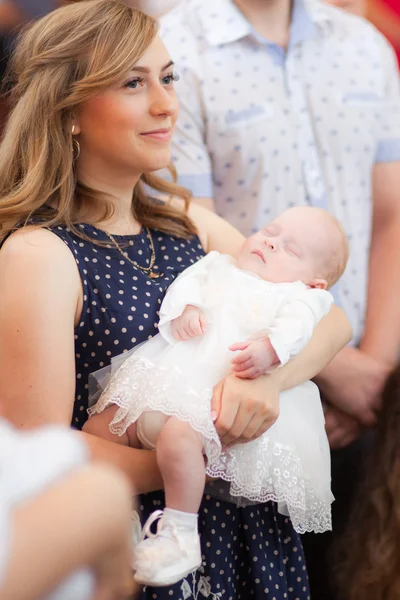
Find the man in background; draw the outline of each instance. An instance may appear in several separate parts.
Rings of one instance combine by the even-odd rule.
[[[400,292],[400,95],[395,56],[385,39],[366,21],[315,0],[187,0],[162,19],[162,36],[171,54],[181,79],[176,86],[181,108],[172,151],[181,184],[191,189],[196,201],[222,215],[248,236],[289,206],[309,204],[326,208],[337,216],[346,230],[351,250],[347,271],[333,291],[337,303],[344,309],[352,322],[354,333],[353,345],[343,349],[317,379],[327,407],[326,419],[333,455],[334,528],[340,530],[348,513],[353,486],[361,470],[364,449],[361,432],[375,423],[381,389],[392,364],[396,362],[400,338],[400,310],[397,299]],[[334,596],[327,581],[329,534],[305,540],[313,600],[328,600]]]

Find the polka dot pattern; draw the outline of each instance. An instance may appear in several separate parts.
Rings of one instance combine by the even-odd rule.
[[[179,600],[207,598],[211,600],[221,599],[226,600],[310,600],[309,587],[304,557],[301,542],[288,519],[277,512],[275,504],[269,503],[240,508],[235,505],[218,500],[206,495],[200,508],[199,529],[201,534],[203,563],[201,568],[194,574],[170,588],[148,588],[142,592],[141,600]],[[144,497],[141,508],[146,519],[153,510],[162,508],[164,501],[162,492]]]
[[[130,350],[133,346],[149,339],[157,333],[159,307],[167,289],[177,275],[204,255],[204,251],[197,236],[189,240],[181,240],[157,231],[151,231],[156,255],[155,269],[162,274],[159,279],[151,279],[139,269],[134,267],[112,244],[104,232],[90,225],[80,225],[82,232],[92,239],[107,244],[103,247],[78,237],[67,228],[61,226],[52,228],[53,232],[64,241],[74,255],[81,276],[84,293],[84,303],[80,322],[75,331],[76,394],[72,425],[80,430],[87,418],[89,379],[90,374],[110,364],[112,357]],[[113,236],[130,259],[145,267],[150,264],[151,250],[147,234],[144,228],[140,234],[132,236]]]
[[[55,227],[51,230],[64,241],[74,255],[82,281],[84,293],[84,303],[81,320],[75,332],[76,376],[76,396],[72,425],[80,429],[87,418],[88,388],[89,374],[109,364],[113,357],[156,335],[159,307],[168,287],[179,273],[203,256],[204,252],[197,237],[187,240],[177,239],[157,231],[152,231],[157,267],[162,276],[154,281],[122,257],[103,232],[89,225],[80,225],[85,236],[107,243],[105,247],[81,239],[65,227]],[[232,600],[283,600],[309,600],[309,590],[301,542],[288,519],[277,513],[275,505],[269,503],[242,508],[205,495],[200,512],[199,524],[202,540],[203,566],[193,575],[171,587],[154,589],[149,587],[142,592],[141,600],[182,600],[202,598]],[[146,231],[134,236],[114,236],[131,259],[144,266],[149,264],[151,253]],[[164,507],[163,493],[141,496],[143,519],[147,518],[152,511]]]

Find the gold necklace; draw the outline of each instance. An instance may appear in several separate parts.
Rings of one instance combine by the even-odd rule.
[[[106,231],[105,232],[108,237],[123,257],[135,267],[143,272],[148,274],[151,279],[157,279],[162,276],[162,273],[156,272],[152,270],[155,262],[156,257],[154,245],[152,236],[150,231],[146,226],[146,230],[150,245],[151,255],[149,267],[144,267],[140,265],[135,261],[134,261],[128,256],[127,252],[124,252],[118,243],[112,235]]]

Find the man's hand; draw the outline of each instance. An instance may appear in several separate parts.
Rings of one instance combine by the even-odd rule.
[[[381,400],[381,393],[386,379],[390,372],[390,367],[371,357],[360,349],[345,347],[315,379],[320,389],[322,397],[330,404],[357,420],[361,424],[368,427],[374,425],[376,421],[376,413],[380,410]]]
[[[340,449],[346,447],[358,438],[362,432],[362,427],[357,420],[331,405],[328,405],[325,410],[325,425],[331,449]]]
[[[201,336],[204,332],[207,326],[207,322],[203,314],[200,309],[189,304],[185,309],[181,316],[178,317],[171,322],[171,331],[174,338],[179,341],[184,341],[196,337]]]
[[[268,337],[234,344],[229,348],[232,352],[240,351],[231,361],[232,370],[237,377],[249,379],[254,379],[267,372],[273,366],[279,363],[279,359]]]

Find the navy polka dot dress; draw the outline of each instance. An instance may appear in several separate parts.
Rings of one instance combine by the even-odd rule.
[[[189,240],[178,239],[157,231],[151,231],[155,249],[157,271],[162,274],[158,279],[151,279],[122,256],[103,231],[88,225],[80,225],[82,232],[88,237],[108,244],[100,246],[80,238],[65,227],[55,227],[50,229],[67,244],[74,256],[82,279],[84,294],[84,303],[81,320],[75,331],[76,377],[76,395],[72,425],[80,429],[87,418],[88,388],[89,374],[109,364],[112,357],[128,350],[156,334],[159,308],[167,288],[179,273],[203,256],[204,252],[197,236]],[[278,513],[274,504],[270,503],[241,508],[206,495],[201,506],[199,521],[202,542],[203,564],[200,570],[172,587],[164,588],[146,588],[142,593],[141,600],[182,600],[202,598],[232,600],[245,600],[252,598],[259,600],[305,600],[309,598],[308,580],[300,538],[293,529],[289,520]],[[132,260],[145,267],[150,264],[151,252],[147,231],[143,229],[138,235],[113,237]],[[163,507],[163,494],[159,492],[140,497],[144,520],[152,511]]]

